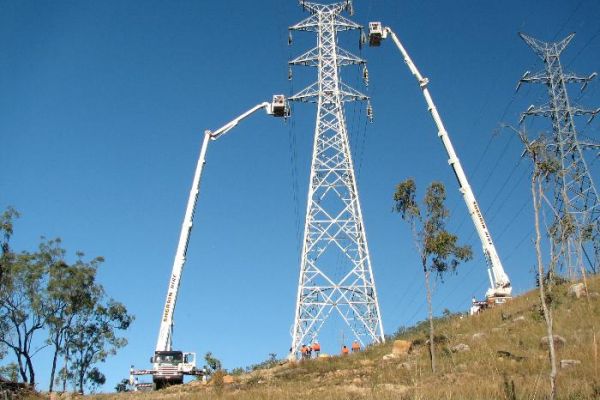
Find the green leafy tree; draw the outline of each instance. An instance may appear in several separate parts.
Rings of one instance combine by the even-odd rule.
[[[93,387],[103,383],[97,368],[92,368],[95,364],[105,361],[108,356],[116,354],[117,350],[125,346],[128,342],[125,338],[118,336],[118,332],[126,330],[134,320],[133,316],[128,313],[126,307],[120,303],[110,299],[107,304],[98,303],[91,309],[76,316],[74,323],[68,328],[65,348],[69,355],[69,363],[68,367],[81,394],[86,386]]]
[[[416,185],[413,179],[407,179],[397,185],[394,195],[394,210],[400,214],[402,219],[410,224],[415,244],[420,256],[422,266],[425,277],[426,293],[428,308],[430,353],[432,371],[435,373],[436,369],[432,299],[430,276],[433,271],[441,280],[446,272],[454,272],[460,263],[472,259],[472,251],[470,246],[459,246],[457,236],[448,232],[446,228],[446,223],[449,213],[444,203],[446,196],[444,184],[435,181],[427,188],[423,204],[423,212],[416,201]]]
[[[53,352],[50,386],[51,392],[55,383],[62,379],[64,391],[67,380],[74,381],[82,393],[85,386],[93,390],[105,382],[104,374],[94,365],[104,360],[126,344],[126,340],[118,335],[118,331],[127,330],[134,317],[128,313],[124,305],[108,298],[102,286],[96,282],[96,272],[103,259],[98,257],[88,261],[83,261],[83,253],[77,253],[77,260],[71,265],[65,260],[66,250],[62,248],[60,239],[47,240],[43,238],[36,252],[15,253],[8,244],[13,234],[14,221],[20,214],[9,207],[0,217],[0,333],[0,359],[5,348],[12,353],[20,380],[33,386],[36,380],[34,357],[42,348],[52,346]],[[64,364],[57,372],[59,355],[64,356]],[[48,336],[39,338],[43,333]]]
[[[67,355],[65,344],[71,329],[78,315],[93,309],[103,292],[102,287],[95,282],[97,268],[103,261],[102,257],[95,258],[89,262],[83,261],[83,253],[77,252],[78,259],[72,266],[62,261],[51,264],[48,273],[49,277],[48,288],[48,314],[47,322],[49,333],[48,343],[53,347],[53,354],[50,378],[49,392],[53,391],[59,356],[61,354]]]
[[[88,379],[88,385],[90,389],[90,392],[94,393],[98,387],[106,383],[106,376],[96,367],[91,368],[86,374]]]
[[[130,390],[130,384],[129,379],[125,378],[124,377],[115,387],[115,391],[119,393],[125,392],[129,392]]]
[[[206,364],[205,368],[206,368],[209,375],[212,375],[213,373],[222,369],[222,364],[220,360],[213,356],[212,352],[207,352],[204,357]]]
[[[0,377],[7,379],[12,382],[16,382],[18,381],[19,373],[19,369],[17,364],[13,362],[12,362],[8,364],[0,367]]]
[[[19,213],[12,207],[8,207],[0,216],[0,298],[2,293],[6,293],[7,289],[5,283],[5,272],[14,262],[14,254],[10,249],[9,243],[14,231],[14,220],[19,217]],[[4,338],[8,326],[0,321],[0,338]],[[0,360],[6,355],[6,346],[4,345],[2,340],[0,340]]]
[[[6,266],[12,257],[12,253],[10,250],[9,242],[13,234],[14,226],[14,220],[19,217],[19,213],[13,207],[8,207],[0,216],[0,265],[0,287],[1,289],[2,280]]]
[[[45,329],[46,319],[48,314],[46,306],[46,281],[47,261],[55,255],[45,253],[47,246],[43,242],[38,252],[34,253],[23,252],[12,257],[11,261],[4,266],[3,291],[0,297],[0,331],[4,332],[0,340],[13,354],[18,364],[21,380],[33,386],[35,382],[35,371],[33,358],[45,345],[35,346],[34,338]]]

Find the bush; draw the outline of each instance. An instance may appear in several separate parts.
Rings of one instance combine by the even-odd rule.
[[[214,388],[216,393],[220,396],[222,394],[224,387],[224,380],[223,378],[226,374],[224,370],[217,370],[212,374],[212,378],[210,382],[211,382]]]

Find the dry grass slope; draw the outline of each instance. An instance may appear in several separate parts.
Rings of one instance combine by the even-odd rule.
[[[391,352],[391,341],[356,355],[284,365],[239,376],[234,383],[216,389],[213,385],[204,386],[197,382],[152,393],[132,393],[91,396],[96,400],[213,399],[238,399],[242,400],[273,399],[281,400],[324,399],[330,400],[345,399],[544,399],[549,393],[547,352],[540,343],[546,329],[538,308],[537,291],[532,291],[499,308],[489,310],[478,316],[461,318],[455,316],[437,321],[436,327],[439,338],[439,372],[434,376],[430,372],[426,345],[426,328],[412,328],[398,338],[414,341],[409,355],[383,361],[383,356]],[[567,294],[568,285],[557,287],[553,299],[555,318],[555,334],[565,337],[566,343],[558,349],[558,360],[568,359],[579,360],[581,364],[559,369],[558,386],[560,399],[600,399],[600,368],[597,351],[594,346],[593,332],[599,328],[600,314],[600,281],[598,277],[589,281],[590,297],[577,299]],[[453,352],[451,348],[460,344],[468,345],[470,350]]]

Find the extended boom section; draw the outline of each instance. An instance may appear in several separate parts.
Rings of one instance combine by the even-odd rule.
[[[215,131],[206,130],[200,151],[181,229],[177,248],[169,281],[155,352],[150,361],[154,367],[149,370],[130,370],[130,380],[132,384],[136,383],[135,375],[152,375],[155,390],[169,385],[183,383],[184,375],[202,375],[203,371],[196,368],[196,354],[172,350],[173,318],[190,238],[197,201],[209,143],[219,138],[235,127],[243,120],[258,111],[264,109],[267,114],[277,117],[287,117],[290,112],[284,95],[274,95],[272,102],[264,102],[257,105],[242,114]],[[138,386],[147,386],[147,384],[141,384]]]
[[[486,294],[487,304],[504,303],[511,295],[512,289],[510,281],[504,270],[485,220],[459,160],[457,156],[447,131],[430,94],[428,87],[429,80],[420,73],[397,36],[389,27],[383,27],[380,22],[369,22],[369,44],[373,47],[379,46],[382,40],[390,36],[400,51],[406,64],[417,81],[421,89],[431,115],[438,130],[438,135],[441,139],[448,156],[448,162],[452,169],[457,181],[464,200],[482,245],[488,268],[488,273],[491,285]]]

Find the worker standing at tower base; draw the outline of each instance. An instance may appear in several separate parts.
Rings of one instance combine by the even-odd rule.
[[[347,356],[349,354],[349,350],[346,345],[343,345],[342,349],[341,350],[341,355],[343,356]]]
[[[300,351],[301,351],[301,359],[307,359],[308,352],[308,348],[307,346],[303,344]]]
[[[312,346],[312,348],[315,353],[315,358],[318,358],[320,353],[321,348],[319,342],[315,340]]]

